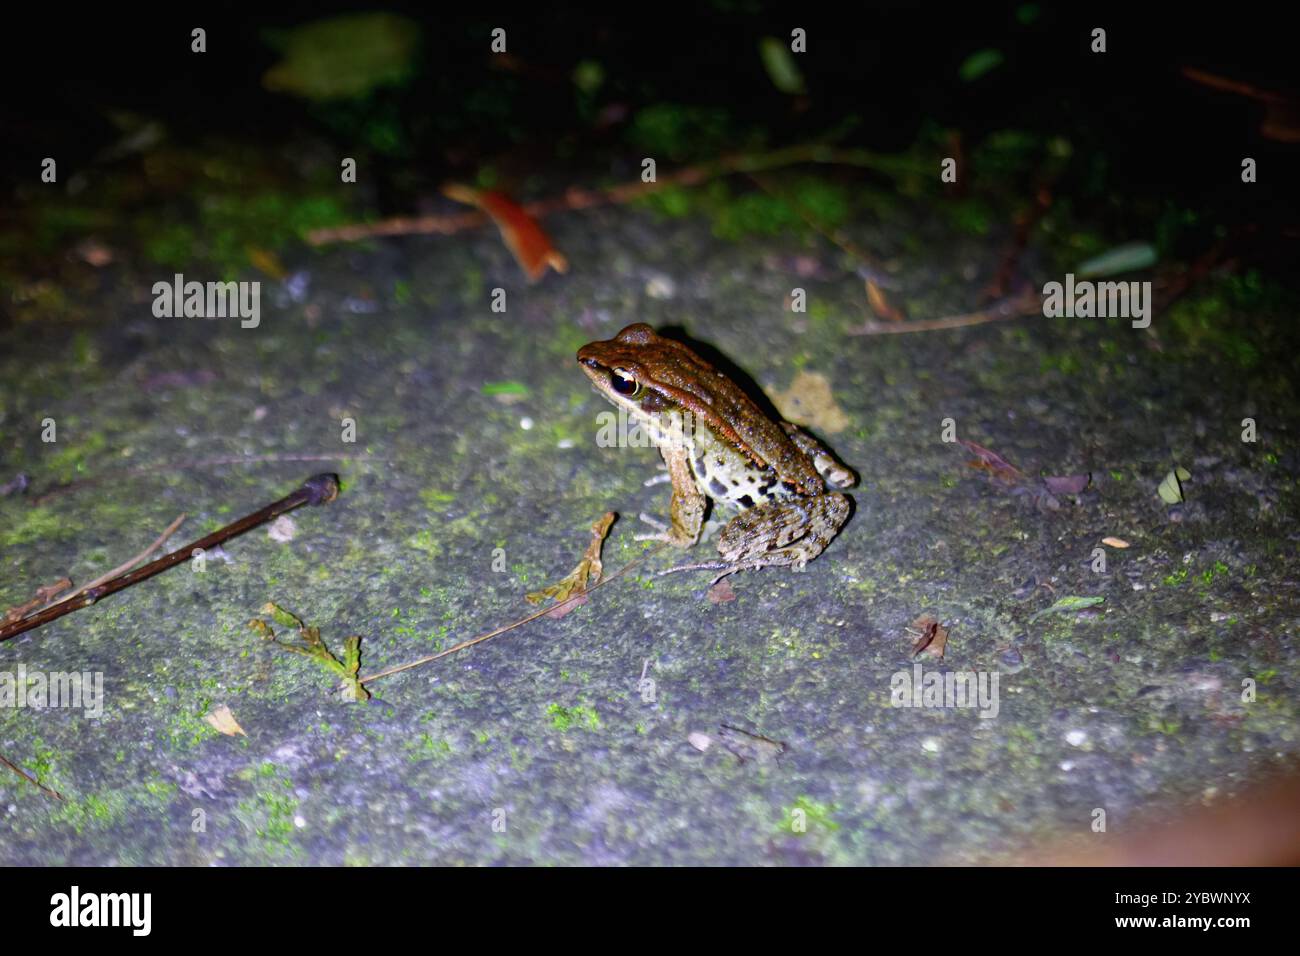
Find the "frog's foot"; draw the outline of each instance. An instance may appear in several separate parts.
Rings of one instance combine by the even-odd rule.
[[[633,535],[635,541],[648,541],[665,542],[681,548],[688,548],[695,544],[696,538],[688,535],[681,529],[672,527],[657,518],[645,513],[640,513],[638,516],[641,521],[655,529],[654,533]]]
[[[800,570],[823,551],[848,519],[851,504],[845,495],[833,493],[811,497],[779,500],[741,513],[727,525],[717,543],[717,549],[728,566],[727,574],[770,566],[792,567]]]

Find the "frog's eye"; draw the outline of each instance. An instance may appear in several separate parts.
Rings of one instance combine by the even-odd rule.
[[[612,387],[617,393],[629,397],[633,396],[640,390],[640,384],[623,369],[615,368],[610,371],[610,382]]]

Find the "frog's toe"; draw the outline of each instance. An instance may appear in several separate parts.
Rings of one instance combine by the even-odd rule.
[[[668,532],[669,526],[664,522],[653,516],[643,512],[638,515],[639,520],[655,529],[658,534],[649,536],[643,535],[637,535],[635,539],[640,540],[662,536]]]
[[[651,533],[634,534],[634,541],[651,541],[675,544],[679,543],[667,524],[655,517],[641,512],[638,516],[640,520],[655,530]]]

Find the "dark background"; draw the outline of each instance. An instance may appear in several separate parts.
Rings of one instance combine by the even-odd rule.
[[[835,136],[841,144],[901,151],[930,128],[959,130],[968,149],[991,131],[1012,127],[1068,136],[1077,152],[1059,187],[1116,230],[1134,227],[1127,197],[1173,201],[1202,210],[1208,223],[1258,225],[1269,238],[1261,255],[1275,266],[1293,259],[1294,185],[1297,146],[1261,138],[1262,102],[1191,83],[1179,69],[1192,66],[1266,89],[1295,94],[1293,35],[1282,5],[1028,4],[1024,3],[847,5],[818,9],[805,4],[714,2],[691,7],[533,6],[487,16],[472,5],[383,4],[423,26],[418,71],[404,87],[377,90],[360,103],[327,106],[264,90],[259,78],[277,59],[267,32],[360,7],[347,3],[216,5],[181,11],[146,7],[45,8],[7,11],[6,93],[0,111],[7,142],[3,163],[8,186],[30,180],[45,154],[80,167],[121,134],[105,117],[107,107],[163,119],[174,142],[245,140],[267,149],[309,135],[364,156],[376,173],[379,212],[407,210],[414,194],[499,155],[574,183],[636,169],[627,120],[650,103],[690,104],[725,116],[701,152],[725,145],[778,145]],[[808,30],[809,53],[796,59],[807,80],[807,95],[794,98],[774,88],[755,49],[764,34],[785,38],[796,24]],[[1002,65],[970,83],[957,78],[964,58],[984,47],[1002,51]],[[601,63],[605,81],[590,99],[576,95],[571,73],[582,60]],[[401,134],[378,147],[358,133],[377,117]],[[492,27],[507,29],[511,66],[488,54]],[[1259,160],[1259,183],[1242,188],[1239,161],[1248,154]],[[1094,56],[1088,49],[1092,26],[1108,28],[1108,53]],[[190,54],[189,30],[197,24],[208,30],[208,53]]]

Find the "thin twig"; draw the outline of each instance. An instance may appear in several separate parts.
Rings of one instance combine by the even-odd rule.
[[[777,191],[766,178],[751,171],[749,178],[769,195],[785,203],[811,228],[847,254],[859,261],[871,275],[883,274],[884,270],[879,260],[865,249],[850,239],[839,230],[829,228],[818,220],[798,201]]]
[[[364,684],[429,663],[473,646],[550,614],[558,608],[581,599],[595,590],[617,579],[661,550],[665,545],[659,544],[626,564],[611,575],[604,577],[594,584],[564,601],[533,613],[525,617],[486,633],[459,643],[450,648],[425,657],[378,672],[358,679],[358,683]]]
[[[552,214],[612,204],[623,204],[670,187],[692,186],[735,173],[749,173],[806,163],[826,164],[872,168],[887,175],[896,175],[913,164],[908,158],[883,155],[866,150],[838,148],[821,144],[802,144],[760,154],[736,154],[698,165],[688,166],[650,182],[635,181],[597,190],[570,188],[562,196],[521,204],[523,211],[536,220]],[[491,220],[485,215],[475,212],[443,216],[405,217],[312,230],[305,234],[305,240],[312,246],[384,236],[428,234],[450,234],[485,225]]]
[[[178,471],[238,464],[282,463],[291,462],[379,461],[388,462],[391,458],[367,455],[296,453],[222,456],[176,462],[167,462],[121,470],[112,470],[62,485],[53,486],[32,499],[32,505],[40,505],[52,498],[123,475],[137,476],[169,471]]]
[[[49,797],[63,801],[64,799],[61,794],[54,790],[43,785],[37,780],[30,776],[23,770],[2,755],[0,755],[0,763],[11,770],[27,782],[35,786]]]
[[[338,475],[325,473],[313,476],[292,493],[207,535],[133,570],[113,578],[76,596],[60,601],[25,619],[0,626],[0,643],[66,615],[89,606],[106,597],[165,571],[190,558],[195,550],[205,551],[304,505],[322,505],[333,501],[339,494]]]
[[[59,600],[66,600],[79,596],[113,578],[128,571],[149,557],[161,548],[186,518],[186,514],[182,513],[143,551],[117,567],[107,572],[80,588],[72,594]]]
[[[903,322],[868,322],[845,333],[853,336],[933,331],[970,326],[1033,314],[1041,311],[1041,301],[1032,288],[1019,295],[1006,298],[983,309],[974,312],[934,319]]]

